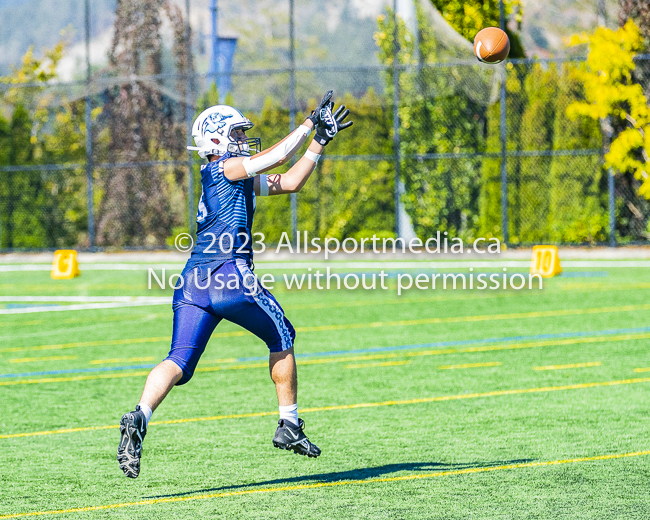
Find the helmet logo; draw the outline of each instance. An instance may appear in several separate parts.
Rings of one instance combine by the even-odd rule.
[[[206,132],[213,133],[218,133],[223,136],[223,129],[226,125],[226,119],[233,117],[232,114],[226,115],[216,112],[218,113],[213,113],[207,116],[203,123],[201,128],[201,132],[204,136]]]

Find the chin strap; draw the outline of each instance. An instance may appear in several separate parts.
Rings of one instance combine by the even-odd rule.
[[[303,143],[306,137],[310,136],[311,130],[307,125],[301,125],[273,149],[267,152],[250,157],[244,158],[242,165],[248,176],[253,177],[259,172],[279,165],[292,157],[296,153]]]

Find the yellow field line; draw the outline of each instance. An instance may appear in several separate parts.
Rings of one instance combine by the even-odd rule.
[[[365,306],[406,304],[429,303],[452,301],[459,301],[483,299],[487,299],[504,298],[517,296],[520,294],[512,292],[513,293],[493,294],[467,294],[460,296],[445,296],[431,297],[409,298],[398,298],[370,300],[369,299],[338,302],[319,303],[311,304],[299,304],[283,305],[284,310],[303,310],[307,309],[311,310],[333,308],[339,308]]]
[[[502,294],[474,294],[457,297],[450,297],[446,296],[430,298],[409,298],[385,300],[358,300],[347,302],[340,302],[309,304],[292,304],[283,306],[287,310],[295,310],[353,307],[362,306],[410,304],[444,301],[458,301],[503,298],[520,296],[520,293],[506,293]],[[603,283],[585,283],[567,282],[557,284],[561,290],[569,290],[575,292],[602,292],[650,288],[650,283],[625,283],[621,284]],[[0,327],[23,326],[47,323],[50,320],[40,319],[36,320],[0,322]],[[136,319],[164,317],[171,317],[171,312],[159,313],[140,313]],[[106,317],[95,321],[98,322],[125,321],[133,320],[132,316],[120,316]],[[86,323],[88,318],[69,318],[59,321],[59,323]]]
[[[345,365],[344,368],[349,369],[353,369],[375,367],[379,367],[392,366],[403,365],[413,363],[409,360],[402,361],[377,362],[370,363],[354,364]]]
[[[490,345],[464,348],[457,351],[460,352],[481,352],[505,350],[531,348],[547,346],[560,346],[576,344],[580,344],[604,342],[623,341],[639,339],[645,339],[650,338],[650,333],[638,333],[636,334],[626,334],[588,337],[561,339],[563,340],[547,340],[535,342],[499,345]],[[415,351],[412,355],[416,355]]]
[[[34,357],[18,358],[14,358],[7,360],[10,363],[20,363],[37,362],[50,361],[69,360],[73,360],[78,359],[78,356],[50,356],[48,357]]]
[[[636,368],[632,371],[639,373],[640,372],[646,372],[650,371],[650,367],[645,367],[641,368]]]
[[[137,338],[117,340],[104,340],[58,344],[34,346],[30,347],[16,347],[0,348],[0,352],[14,352],[29,351],[54,350],[100,346],[126,345],[146,343],[165,342],[170,342],[171,338],[169,335],[164,337]],[[242,330],[238,331],[217,333],[213,333],[211,337],[214,338],[224,337],[243,336],[251,333],[247,331]]]
[[[407,326],[431,324],[458,323],[505,320],[564,316],[621,312],[629,312],[643,310],[650,310],[650,304],[641,304],[639,305],[631,305],[612,307],[603,307],[583,309],[568,309],[517,313],[499,314],[437,318],[429,318],[414,320],[404,320],[396,321],[330,325],[307,327],[296,327],[297,332],[315,332],[337,330],[343,330],[399,326]]]
[[[171,307],[167,313],[147,313],[145,308],[133,307],[135,308],[129,308],[129,315],[110,316],[95,320],[93,323],[111,322],[120,321],[128,321],[150,319],[161,317],[172,317]],[[37,320],[0,322],[0,327],[19,326],[23,327],[29,325],[33,325],[53,322],[51,320],[39,319]],[[56,322],[57,326],[63,323],[88,323],[88,317],[82,318],[67,318]],[[144,312],[138,312],[138,309],[144,309]],[[133,313],[137,314],[134,319]]]
[[[567,364],[557,365],[553,365],[541,366],[533,367],[533,370],[541,371],[552,370],[557,370],[577,368],[590,367],[601,366],[602,363],[599,361],[597,362],[590,362]]]
[[[0,381],[0,386],[9,386],[29,384],[51,383],[79,381],[105,379],[123,378],[141,376],[147,376],[150,371],[139,371],[137,372],[130,372],[120,373],[104,374],[84,376],[84,375],[66,377],[50,378],[29,379],[10,381]]]
[[[426,350],[407,352],[402,351],[378,354],[341,357],[335,357],[312,359],[298,359],[297,364],[301,366],[305,365],[337,363],[363,360],[426,356],[465,353],[469,353],[544,347],[545,346],[562,346],[575,344],[620,341],[650,338],[650,333],[616,335],[541,341],[524,343],[479,346],[473,347]],[[44,378],[0,381],[0,386],[10,386],[30,384],[85,381],[99,379],[137,377],[148,375],[148,372],[138,371],[110,374]],[[211,367],[199,367],[194,372],[207,372],[261,368],[267,367],[267,362]],[[236,358],[213,361],[226,363],[238,360]],[[634,369],[640,372],[647,371],[642,369]]]
[[[500,362],[487,362],[483,363],[471,363],[451,365],[445,365],[437,367],[442,370],[453,369],[462,369],[469,368],[488,367],[499,366],[503,364]]]
[[[268,362],[264,362],[254,363],[249,363],[245,364],[224,366],[210,367],[198,367],[194,372],[209,372],[227,370],[238,370],[252,368],[264,368],[268,367]]]
[[[635,283],[637,282],[615,284],[602,282],[567,282],[558,284],[561,290],[566,290],[585,289],[585,291],[575,291],[578,292],[591,292],[592,289],[604,289],[612,291],[617,290],[642,289],[650,289],[650,283],[645,282]]]
[[[0,352],[16,352],[25,351],[52,350],[98,346],[134,344],[169,341],[169,337],[165,336],[166,337],[159,337],[139,338],[116,340],[103,340],[80,342],[58,344],[44,345],[28,347],[9,347],[1,348]]]
[[[126,362],[139,362],[152,361],[155,359],[152,355],[147,357],[118,358],[92,360],[88,363],[92,365],[101,364],[106,364]]]
[[[591,462],[643,456],[650,454],[650,450],[633,452],[601,455],[588,457],[580,457],[550,461],[532,462],[480,467],[392,477],[375,478],[363,480],[350,480],[297,485],[225,492],[197,495],[157,498],[138,501],[46,511],[37,511],[26,513],[19,513],[0,516],[0,520],[31,516],[52,515],[115,509],[120,508],[167,503],[175,503],[247,495],[263,494],[334,487],[408,481],[450,476],[475,474],[516,469],[544,467],[584,462]]]
[[[522,389],[501,390],[478,393],[469,393],[402,400],[394,400],[378,402],[350,404],[308,408],[301,409],[301,413],[307,413],[391,406],[408,405],[426,403],[501,396],[535,393],[539,393],[633,384],[650,382],[650,377],[600,382],[585,383],[557,386]],[[162,421],[151,421],[150,425],[172,424],[211,421],[277,415],[278,411],[269,411],[240,414],[235,414],[193,418],[185,418]],[[66,429],[8,434],[0,435],[0,439],[38,436],[106,429],[116,429],[120,425],[105,425],[107,426],[84,427]]]
[[[434,318],[380,322],[371,322],[351,324],[337,324],[307,327],[296,327],[296,332],[314,332],[402,326],[489,321],[581,315],[606,313],[629,312],[644,310],[650,310],[650,304],[638,304],[621,306],[580,309],[567,309],[516,313]],[[38,350],[60,349],[95,346],[130,344],[166,341],[170,341],[170,337],[154,337],[117,340],[107,340],[27,347],[17,347],[1,348],[0,352],[12,352]],[[226,337],[243,336],[251,333],[243,331],[239,331],[216,333],[211,337]]]

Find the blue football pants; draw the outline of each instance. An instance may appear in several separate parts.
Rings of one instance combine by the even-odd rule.
[[[295,337],[295,330],[284,314],[283,310],[271,293],[262,286],[245,261],[241,259],[233,259],[219,266],[207,279],[202,280],[198,269],[188,270],[182,279],[182,286],[177,285],[173,299],[174,316],[171,349],[166,359],[173,361],[183,370],[183,376],[176,385],[186,384],[191,378],[198,362],[214,329],[223,318],[230,321],[251,332],[265,342],[270,352],[279,352],[292,348]]]

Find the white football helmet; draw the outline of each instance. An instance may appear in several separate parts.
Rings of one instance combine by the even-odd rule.
[[[209,155],[221,156],[228,152],[237,156],[249,156],[253,153],[259,153],[261,149],[261,138],[238,138],[235,131],[239,129],[246,131],[253,127],[253,123],[235,108],[225,105],[217,105],[207,109],[200,114],[195,121],[192,128],[192,134],[196,146],[188,146],[187,149],[197,151],[200,158],[205,158]]]

